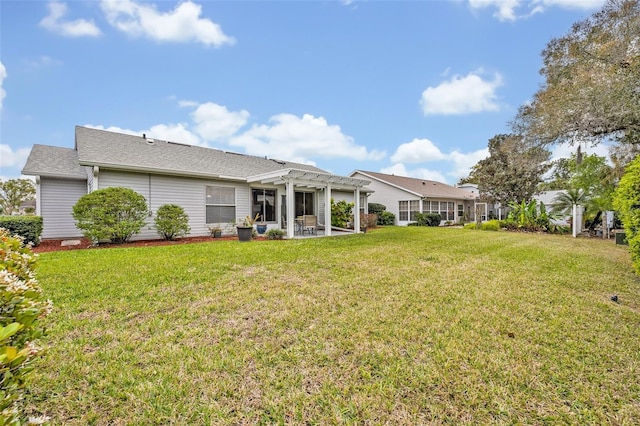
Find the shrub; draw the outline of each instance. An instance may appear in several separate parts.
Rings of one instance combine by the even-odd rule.
[[[416,226],[439,226],[441,221],[441,216],[437,213],[415,213]]]
[[[484,231],[499,231],[501,228],[501,222],[498,220],[489,220],[491,221],[483,222],[481,225],[480,229]]]
[[[386,211],[386,206],[382,204],[376,203],[368,203],[368,213],[371,214],[375,214],[379,216],[384,212]]]
[[[82,196],[74,206],[72,214],[76,222],[76,227],[81,230],[84,236],[95,242],[106,240],[120,244],[126,242],[134,235],[138,233],[144,225],[148,212],[145,197],[130,189],[121,187],[108,187]]]
[[[640,155],[628,165],[616,191],[614,195],[614,206],[619,213],[621,221],[624,227],[633,263],[636,273],[640,274]]]
[[[42,217],[36,216],[0,216],[0,228],[4,228],[8,230],[11,235],[18,235],[24,238],[25,242],[36,245],[39,243],[41,234],[43,229],[43,221]]]
[[[478,229],[477,224],[474,222],[468,222],[470,223],[466,223],[463,227],[463,229]]]
[[[32,270],[37,259],[29,247],[24,245],[22,239],[11,235],[6,229],[0,228],[0,384],[0,424],[24,424],[27,420],[22,406],[26,392],[25,379],[29,372],[33,370],[32,362],[43,352],[36,344],[37,339],[44,335],[45,330],[40,320],[51,312],[52,302],[44,299],[41,290]]]
[[[266,236],[268,240],[282,240],[284,236],[284,231],[280,229],[275,228],[271,228],[265,232],[265,236]]]
[[[189,218],[181,206],[174,204],[166,204],[158,208],[154,221],[155,225],[154,226],[160,236],[165,240],[173,240],[174,238],[186,235],[190,232],[190,228],[188,224]]]
[[[342,200],[335,202],[332,197],[331,202],[331,225],[342,228],[346,228],[348,223],[352,220],[352,210],[354,206],[354,203],[349,203],[344,200]]]
[[[378,224],[384,226],[391,225],[395,225],[395,216],[392,212],[384,211],[378,215]]]

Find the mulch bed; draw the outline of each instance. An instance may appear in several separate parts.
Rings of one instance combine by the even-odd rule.
[[[100,249],[118,247],[139,247],[160,246],[182,244],[231,240],[237,240],[238,236],[224,236],[219,238],[215,238],[208,236],[202,236],[198,237],[185,237],[173,241],[159,240],[148,240],[132,241],[122,244],[103,243],[97,246],[92,246],[90,239],[82,238],[62,240],[58,239],[45,240],[41,241],[39,245],[32,248],[33,253],[42,253],[56,251],[86,249]],[[78,240],[82,243],[78,245],[62,245],[62,241],[69,241],[72,240]],[[253,240],[264,240],[264,237],[259,236]]]

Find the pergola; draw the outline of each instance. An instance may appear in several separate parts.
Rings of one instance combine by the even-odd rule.
[[[295,205],[294,194],[296,188],[308,188],[324,191],[324,212],[325,222],[325,235],[331,235],[331,206],[332,190],[353,191],[355,204],[354,215],[354,232],[360,232],[360,194],[371,181],[320,172],[288,168],[248,177],[246,182],[251,183],[271,184],[278,186],[285,185],[286,209],[287,225],[286,230],[287,238],[293,238],[295,230],[294,225]]]

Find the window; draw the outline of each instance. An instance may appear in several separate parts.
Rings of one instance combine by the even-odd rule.
[[[464,215],[464,206],[462,204],[458,204],[458,217],[463,217]]]
[[[399,201],[399,221],[408,221],[408,214],[409,202],[407,201]]]
[[[366,194],[360,194],[360,213],[365,214],[368,212],[367,205],[367,198]]]
[[[416,213],[419,213],[419,200],[412,200],[408,203],[410,203],[409,207],[410,213],[410,220],[414,221]]]
[[[449,220],[452,221],[455,219],[455,211],[454,213],[455,206],[455,202],[433,201],[423,201],[423,213],[436,213],[440,214],[442,220],[445,221]],[[459,205],[459,210],[463,206]]]
[[[415,214],[419,212],[419,208],[420,204],[419,200],[412,200],[408,201],[399,201],[399,221],[404,221],[415,220]]]
[[[236,218],[235,193],[235,187],[206,186],[206,224],[215,223],[235,222]]]
[[[255,217],[258,213],[260,216],[259,221],[272,222],[276,222],[276,205],[275,207],[276,191],[273,189],[252,189],[252,217]]]
[[[311,215],[315,214],[314,204],[315,194],[313,193],[299,192],[295,192],[295,216]]]

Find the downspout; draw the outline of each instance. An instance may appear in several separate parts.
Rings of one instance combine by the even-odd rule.
[[[91,192],[100,189],[99,184],[99,166],[93,166],[93,184],[91,190]]]
[[[35,177],[36,189],[36,210],[35,212],[36,216],[41,216],[41,183],[40,185],[41,180],[39,175]]]

